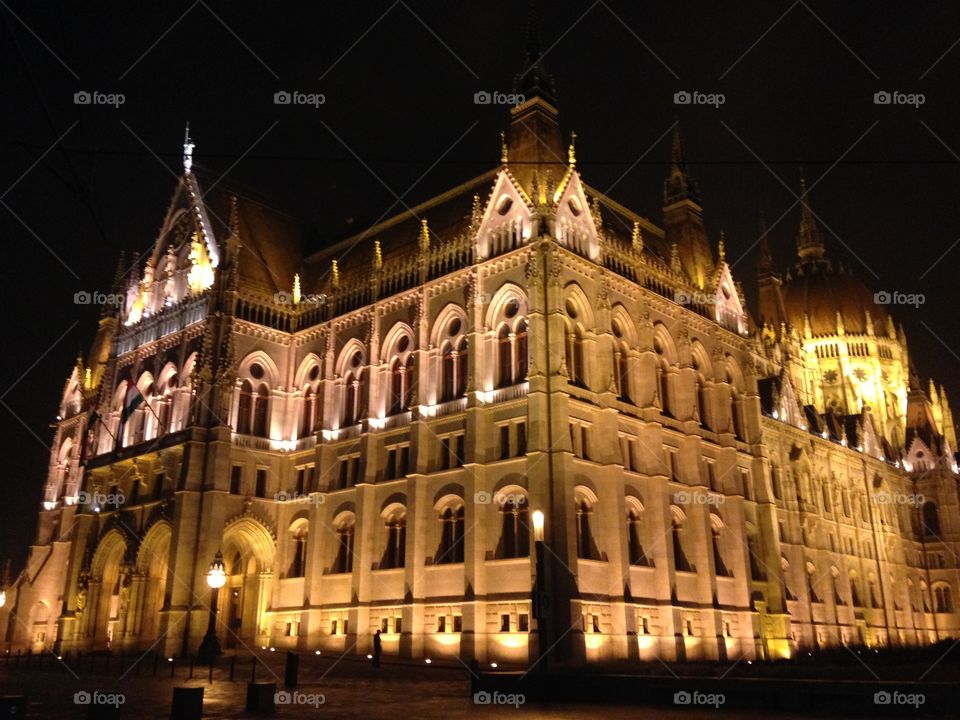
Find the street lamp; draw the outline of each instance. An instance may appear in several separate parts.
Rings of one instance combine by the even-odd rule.
[[[222,653],[216,631],[216,625],[217,603],[219,591],[224,585],[226,581],[226,574],[222,554],[218,549],[214,562],[211,564],[206,577],[206,581],[211,590],[210,616],[207,630],[198,652],[198,661],[211,664]]]
[[[537,621],[538,660],[541,677],[547,673],[547,642],[550,598],[548,592],[549,583],[546,574],[546,566],[544,532],[545,516],[541,510],[535,510],[531,515],[534,532],[535,548],[536,578],[533,596],[533,603],[534,615]]]
[[[534,529],[534,537],[536,542],[542,542],[544,539],[544,515],[542,511],[537,510],[532,513],[532,518]]]

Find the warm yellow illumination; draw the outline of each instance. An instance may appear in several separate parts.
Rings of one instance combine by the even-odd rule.
[[[299,274],[294,274],[294,277],[292,293],[292,298],[294,305],[300,304],[301,299],[301,291],[300,278]]]
[[[190,258],[192,265],[188,275],[188,283],[192,293],[199,293],[213,285],[214,277],[214,271],[205,245],[200,238],[199,233],[194,233],[191,242]]]
[[[225,565],[224,565],[221,553],[218,551],[214,562],[210,566],[206,579],[210,588],[214,589],[218,589],[223,587],[226,581]]]
[[[5,605],[6,601],[6,592],[2,590],[0,590],[0,608],[1,608]]]
[[[544,537],[544,524],[545,520],[543,512],[539,510],[535,510],[532,515],[532,519],[534,528],[535,541],[543,541]]]

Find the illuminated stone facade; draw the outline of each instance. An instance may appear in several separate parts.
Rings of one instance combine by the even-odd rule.
[[[122,306],[105,309],[92,349],[69,376],[60,408],[36,542],[0,613],[5,648],[195,652],[207,625],[207,568],[220,550],[228,578],[218,596],[220,644],[366,653],[378,628],[387,654],[526,663],[538,656],[538,636],[555,645],[557,660],[775,658],[834,645],[918,645],[960,635],[957,608],[960,526],[953,422],[945,392],[924,393],[910,375],[905,336],[849,274],[831,266],[806,201],[798,241],[798,265],[782,277],[762,252],[759,321],[751,319],[722,249],[708,242],[700,202],[675,131],[662,228],[587,187],[576,168],[575,146],[563,147],[548,75],[539,66],[515,109],[499,168],[313,256],[301,253],[303,234],[297,223],[251,200],[204,186],[193,172],[188,142],[183,172],[153,252],[116,280]],[[544,512],[543,575],[550,611],[541,628],[531,598],[537,569],[532,512]]]

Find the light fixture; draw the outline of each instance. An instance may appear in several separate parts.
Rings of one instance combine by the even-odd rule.
[[[5,605],[6,601],[6,593],[4,590],[0,590],[0,608],[1,608]]]
[[[498,663],[494,662],[491,662],[490,665],[491,668],[496,668],[498,667]]]
[[[208,571],[206,580],[209,587],[216,590],[223,587],[226,581],[225,566],[223,562],[222,554],[218,551],[214,561],[210,566]]]
[[[532,513],[532,518],[534,530],[535,541],[542,542],[544,538],[544,524],[545,520],[543,512],[539,510],[537,510]]]
[[[425,659],[425,661],[426,664],[431,664],[432,662],[433,661],[429,658]]]

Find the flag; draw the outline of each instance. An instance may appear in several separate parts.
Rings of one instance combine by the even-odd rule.
[[[125,396],[124,403],[121,415],[121,425],[125,424],[128,419],[145,399],[137,387],[136,384],[128,380],[128,386]]]
[[[81,452],[79,460],[80,466],[84,466],[94,437],[94,430],[96,425],[100,418],[99,414],[96,410],[96,408],[92,408],[88,414],[86,419],[85,430],[85,440],[81,446]]]

